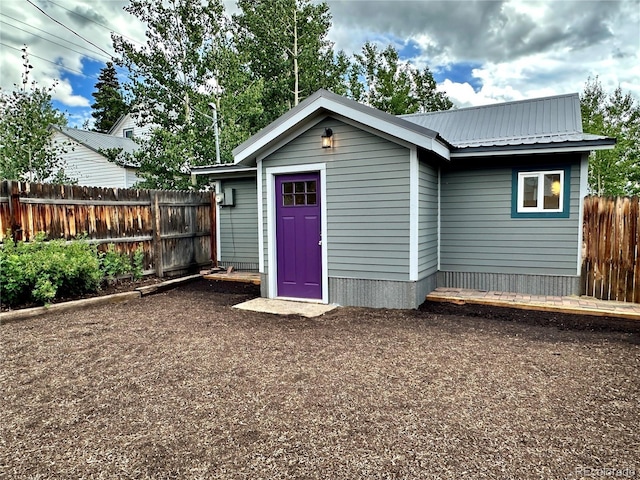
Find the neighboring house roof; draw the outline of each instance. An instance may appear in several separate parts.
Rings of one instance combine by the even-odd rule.
[[[415,123],[359,103],[328,91],[320,89],[309,97],[233,150],[235,163],[251,162],[259,155],[264,153],[284,139],[294,130],[305,127],[310,128],[328,115],[349,120],[371,128],[379,132],[409,143],[431,150],[445,158],[449,158],[449,144],[439,136],[437,132]]]
[[[522,149],[561,148],[565,146],[575,151],[608,148],[615,144],[615,139],[583,133],[582,128],[579,97],[577,93],[549,97],[437,112],[404,115],[400,117],[438,132],[456,148],[451,156],[475,155],[483,152],[495,154],[496,148],[510,152]]]
[[[98,153],[102,153],[101,151],[109,149],[120,149],[125,153],[133,154],[140,147],[137,143],[130,139],[125,137],[118,137],[106,134],[73,128],[53,126],[51,128],[58,131],[69,138]],[[135,168],[140,166],[136,162],[131,161],[124,166]]]

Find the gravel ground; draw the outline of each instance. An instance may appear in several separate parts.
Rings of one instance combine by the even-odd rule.
[[[341,308],[315,319],[237,311],[230,306],[257,295],[254,287],[222,287],[202,281],[123,305],[112,305],[0,325],[0,478],[150,478],[222,478],[437,479],[640,478],[640,333],[565,328],[573,322],[517,322],[519,314],[499,319],[436,307],[413,311],[355,308]]]

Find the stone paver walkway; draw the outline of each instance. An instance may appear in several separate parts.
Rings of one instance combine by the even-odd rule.
[[[557,296],[533,295],[494,291],[483,291],[467,289],[440,287],[427,295],[427,300],[460,304],[480,304],[533,310],[550,311],[583,315],[608,316],[629,319],[640,320],[640,304],[601,300],[590,297],[568,296],[561,297]]]

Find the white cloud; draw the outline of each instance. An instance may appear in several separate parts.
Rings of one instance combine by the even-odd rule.
[[[72,107],[90,107],[90,100],[82,96],[73,94],[72,87],[68,81],[61,81],[57,85],[52,93],[52,99],[59,101],[63,104]]]

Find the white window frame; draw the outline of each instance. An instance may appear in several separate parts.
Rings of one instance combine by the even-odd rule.
[[[133,128],[126,128],[124,129],[123,130],[123,137],[126,138],[133,138],[134,130]],[[131,137],[127,136],[127,133],[131,132]]]
[[[524,171],[518,172],[518,186],[517,209],[517,213],[559,213],[563,212],[564,206],[565,174],[564,170],[549,170],[547,171]],[[544,179],[545,175],[554,175],[557,173],[560,177],[559,209],[544,209]],[[524,201],[524,179],[533,177],[537,177],[538,181],[537,203],[537,207],[526,207],[523,205]]]

